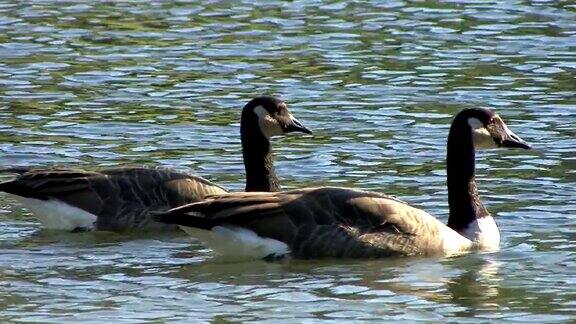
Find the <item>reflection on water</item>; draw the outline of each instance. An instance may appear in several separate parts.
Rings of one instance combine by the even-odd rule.
[[[270,264],[257,262],[232,264],[214,260],[210,251],[182,236],[94,233],[71,235],[39,231],[37,222],[11,200],[0,195],[0,321],[118,320],[251,320],[295,322],[306,320],[441,320],[462,321],[466,318],[544,322],[574,320],[576,311],[575,268],[576,156],[576,90],[574,81],[576,66],[576,7],[567,1],[351,2],[344,1],[294,2],[106,2],[4,1],[0,6],[0,167],[61,164],[70,166],[163,165],[196,172],[232,189],[241,190],[244,182],[238,130],[240,108],[249,98],[263,93],[280,95],[315,134],[314,138],[286,137],[274,141],[278,169],[284,188],[331,184],[385,191],[424,208],[445,221],[447,214],[444,161],[446,136],[452,114],[467,106],[495,107],[514,131],[533,144],[533,152],[489,151],[478,154],[479,190],[502,229],[503,247],[499,253],[467,255],[453,258],[346,261],[328,260]]]

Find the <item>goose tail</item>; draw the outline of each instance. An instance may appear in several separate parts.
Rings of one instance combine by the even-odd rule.
[[[0,168],[0,174],[18,174],[20,175],[30,171],[30,168],[24,167],[7,167],[3,168]]]
[[[0,168],[0,174],[3,181],[0,182],[0,192],[4,192],[12,194],[19,196],[24,196],[19,187],[17,183],[18,177],[26,173],[30,170],[29,168],[17,167],[8,167],[6,168]]]
[[[214,222],[206,218],[205,215],[200,212],[190,211],[186,213],[179,213],[176,207],[175,209],[164,211],[154,211],[150,212],[154,220],[161,223],[169,224],[173,224],[181,226],[191,227],[208,230],[217,225]]]

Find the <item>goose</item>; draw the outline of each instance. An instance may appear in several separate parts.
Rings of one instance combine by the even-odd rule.
[[[396,198],[380,193],[336,187],[319,187],[272,193],[237,193],[213,195],[202,201],[155,214],[155,219],[161,222],[180,225],[188,234],[194,235],[214,250],[217,254],[233,258],[275,260],[287,257],[298,258],[374,258],[378,257],[443,254],[450,255],[473,250],[498,250],[500,237],[495,221],[482,204],[477,190],[475,178],[475,149],[498,148],[513,148],[530,149],[529,145],[511,131],[495,112],[481,108],[470,108],[459,112],[454,118],[448,135],[447,152],[447,174],[449,217],[447,225],[431,215]]]
[[[4,173],[12,173],[17,175],[14,179],[0,183],[0,190],[14,197],[36,216],[43,228],[73,231],[86,231],[97,230],[114,231],[148,229],[177,229],[176,225],[169,225],[156,222],[152,219],[150,211],[164,210],[197,201],[210,194],[221,194],[227,192],[224,188],[200,177],[165,168],[122,167],[95,171],[60,168],[8,168],[0,171]],[[274,97],[262,96],[251,100],[243,107],[240,130],[246,174],[246,191],[280,191],[279,182],[274,170],[273,159],[270,142],[272,136],[293,132],[311,133],[311,131],[292,115],[284,102]]]

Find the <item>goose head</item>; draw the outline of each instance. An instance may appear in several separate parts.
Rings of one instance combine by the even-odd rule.
[[[475,149],[506,148],[512,148],[531,149],[530,145],[523,140],[509,129],[501,117],[493,111],[485,108],[470,108],[462,111],[456,116],[453,125],[458,124],[464,125],[471,133]]]
[[[274,136],[283,135],[292,132],[300,132],[312,135],[312,131],[306,127],[297,119],[291,114],[285,102],[274,97],[268,96],[262,96],[253,99],[245,105],[242,115],[242,120],[246,123],[245,127],[257,127],[265,138],[269,139]]]

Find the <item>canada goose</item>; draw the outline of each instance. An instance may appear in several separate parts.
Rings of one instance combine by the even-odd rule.
[[[12,168],[1,170],[1,172],[19,174],[15,179],[0,183],[0,190],[13,195],[32,211],[45,228],[77,231],[92,230],[169,229],[177,226],[154,222],[149,212],[156,210],[164,210],[200,200],[207,195],[226,193],[225,189],[202,178],[173,170],[158,168],[135,168],[131,167],[92,171],[51,168],[45,169],[23,168]],[[312,133],[289,113],[286,103],[273,97],[264,96],[250,100],[243,109],[241,119],[241,135],[244,161],[246,168],[246,191],[279,191],[279,183],[274,171],[273,160],[269,139],[273,136],[291,132]]]
[[[187,232],[206,242],[216,253],[236,257],[264,259],[272,260],[288,256],[299,258],[339,257],[343,258],[382,257],[396,255],[414,255],[451,254],[473,249],[493,250],[499,247],[499,232],[494,220],[480,202],[475,181],[475,148],[489,148],[504,147],[530,149],[529,145],[512,132],[498,115],[487,109],[465,109],[454,118],[448,137],[447,167],[450,215],[447,225],[425,212],[395,198],[380,193],[333,187],[310,188],[276,193],[236,193],[211,196],[207,200],[179,207],[156,215],[158,221],[180,225]]]

